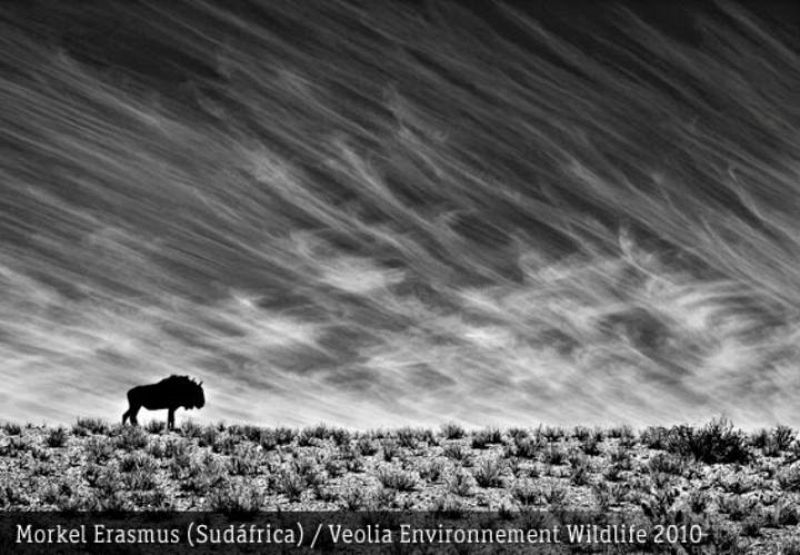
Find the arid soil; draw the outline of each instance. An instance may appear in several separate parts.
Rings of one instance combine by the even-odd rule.
[[[91,510],[211,510],[215,511],[334,510],[426,510],[454,519],[472,511],[494,511],[511,516],[526,511],[559,514],[575,510],[597,514],[624,513],[641,525],[699,526],[705,535],[703,552],[800,553],[800,446],[793,430],[783,426],[746,435],[721,419],[700,427],[630,429],[550,428],[466,431],[453,424],[434,430],[404,428],[354,433],[321,425],[301,430],[218,425],[202,427],[186,422],[181,429],[167,433],[158,422],[142,428],[112,426],[99,420],[81,419],[71,429],[10,424],[0,427],[0,507],[4,510],[86,511]],[[674,553],[690,547],[675,544]]]

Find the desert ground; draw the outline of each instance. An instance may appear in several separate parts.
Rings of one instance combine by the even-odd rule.
[[[437,430],[408,428],[355,432],[322,425],[299,429],[214,424],[203,427],[189,421],[170,433],[159,420],[140,427],[114,425],[95,419],[79,419],[71,428],[6,423],[0,430],[0,506],[5,511],[205,511],[247,513],[262,511],[428,511],[453,520],[477,512],[495,512],[501,519],[523,514],[549,516],[575,512],[625,515],[640,525],[700,526],[704,535],[702,548],[677,541],[671,546],[650,546],[671,552],[707,552],[800,553],[800,505],[800,445],[793,430],[785,425],[746,434],[722,418],[697,427],[683,425],[635,430],[626,426],[604,429],[551,427],[468,430],[450,423]]]

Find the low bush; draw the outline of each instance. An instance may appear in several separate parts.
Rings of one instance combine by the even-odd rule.
[[[252,514],[258,512],[265,502],[265,495],[255,488],[238,485],[228,485],[212,492],[208,497],[206,501],[206,510],[230,514]]]
[[[66,445],[68,435],[66,430],[62,427],[58,427],[50,431],[46,438],[46,442],[47,446],[53,448],[57,448],[62,447]]]
[[[348,483],[344,487],[340,496],[340,504],[347,510],[352,511],[363,510],[370,505],[371,499],[370,493],[363,487],[359,484]]]
[[[396,439],[399,446],[405,448],[412,449],[416,448],[418,444],[422,439],[422,435],[419,430],[417,430],[407,427],[401,428],[396,431]]]
[[[789,426],[779,425],[771,430],[762,429],[750,435],[750,445],[757,449],[761,449],[765,456],[770,457],[778,457],[791,446],[795,436],[795,432]]]
[[[430,460],[423,463],[420,467],[419,474],[422,479],[429,483],[434,483],[438,481],[444,472],[445,464],[440,460]]]
[[[237,435],[231,435],[229,432],[218,436],[211,447],[213,452],[225,455],[232,455],[239,447],[241,443],[241,437]]]
[[[576,426],[573,430],[572,435],[575,439],[581,442],[585,442],[591,435],[591,431],[588,427],[582,426]]]
[[[104,494],[110,494],[119,489],[122,483],[122,477],[116,469],[95,464],[89,464],[83,470],[83,477],[90,487],[97,489]]]
[[[230,458],[228,464],[231,474],[237,476],[253,476],[259,474],[262,461],[259,452],[250,444],[245,444],[238,447]]]
[[[400,448],[396,440],[388,438],[381,440],[381,445],[383,456],[384,461],[390,462],[400,454]]]
[[[120,433],[115,439],[116,447],[128,451],[145,448],[148,443],[148,434],[141,428],[137,426],[127,426],[122,429]]]
[[[111,458],[114,453],[114,446],[107,437],[98,436],[96,437],[89,438],[84,447],[85,453],[86,451],[87,462],[99,464],[103,463]]]
[[[441,427],[442,433],[445,439],[452,440],[461,439],[465,434],[464,428],[456,424],[452,423],[446,423]]]
[[[501,460],[494,458],[485,458],[477,465],[473,472],[473,475],[478,485],[485,488],[498,488],[503,486],[502,475],[506,468]]]
[[[687,505],[692,512],[698,514],[704,514],[710,502],[710,497],[707,492],[695,490],[691,491],[687,499]]]
[[[611,507],[620,505],[622,501],[624,490],[621,484],[605,482],[604,481],[592,486],[592,491],[601,510],[606,511]]]
[[[293,502],[299,501],[303,492],[307,489],[307,482],[296,472],[291,470],[283,469],[278,475],[275,480],[275,487],[278,492],[286,495]]]
[[[189,438],[198,438],[203,434],[204,428],[196,423],[190,420],[185,420],[180,429],[182,435]]]
[[[158,468],[158,464],[153,457],[147,454],[139,452],[134,452],[123,456],[119,462],[119,468],[121,472],[134,472],[132,471],[142,470],[149,473],[155,472]]]
[[[649,460],[648,465],[648,469],[651,474],[659,473],[663,473],[675,475],[681,475],[686,467],[685,461],[681,457],[668,453],[658,453]]]
[[[781,469],[777,474],[777,481],[783,491],[788,492],[800,492],[800,465],[796,464],[789,467]]]
[[[738,463],[745,464],[751,460],[751,455],[747,448],[747,439],[741,431],[735,430],[730,422],[723,418],[713,420],[701,428],[695,429],[684,425],[672,427],[668,434],[666,449],[670,452],[684,456],[691,456],[697,460],[707,464],[728,463]]]
[[[567,452],[563,449],[557,446],[549,445],[548,448],[543,451],[543,460],[546,464],[555,465],[559,465],[564,464],[567,460]]]
[[[381,467],[377,473],[377,478],[384,487],[391,488],[401,491],[411,491],[416,488],[420,480],[419,474],[392,467]]]
[[[567,494],[567,490],[563,487],[559,485],[553,485],[549,488],[544,490],[544,496],[546,500],[550,505],[555,506],[561,506],[564,502],[566,498]]]
[[[538,430],[539,435],[545,438],[549,442],[555,442],[566,437],[567,435],[564,429],[560,427],[547,426]]]
[[[261,430],[259,434],[257,442],[263,450],[268,451],[274,450],[278,445],[278,441],[275,432],[272,430]]]
[[[380,447],[379,443],[372,439],[365,437],[360,437],[356,443],[356,449],[360,452],[362,456],[370,456],[375,455],[379,451]]]
[[[7,435],[16,436],[22,435],[21,434],[22,429],[20,425],[12,422],[8,422],[3,425],[3,429]]]
[[[123,480],[129,489],[134,490],[151,490],[157,486],[157,482],[154,473],[142,469],[138,469],[123,476]]]
[[[595,434],[589,434],[583,441],[582,439],[581,448],[584,453],[589,456],[596,456],[600,454],[599,440]]]
[[[342,476],[346,473],[347,469],[346,462],[340,459],[335,458],[331,458],[325,462],[325,469],[331,478],[337,478]]]
[[[189,444],[186,439],[178,438],[171,438],[167,439],[159,438],[155,438],[148,444],[147,452],[156,459],[173,459],[182,456],[188,452],[189,448]]]
[[[352,439],[352,435],[347,429],[337,428],[331,431],[331,438],[337,446],[341,447],[348,446]]]
[[[274,438],[278,446],[279,445],[288,445],[292,443],[298,435],[296,430],[286,427],[280,427],[273,430]]]
[[[444,446],[442,453],[444,456],[457,461],[461,461],[465,459],[469,454],[468,449],[464,445],[457,443],[452,443]]]
[[[165,430],[166,426],[165,422],[161,420],[150,420],[145,427],[146,431],[151,434],[158,434]]]
[[[511,488],[511,496],[524,506],[539,504],[542,502],[543,494],[541,487],[536,484],[535,481],[528,479],[522,479],[514,482]]]
[[[210,425],[202,428],[196,436],[198,440],[198,445],[201,447],[213,447],[217,441],[220,431],[214,426]]]
[[[472,474],[462,469],[459,469],[448,477],[446,481],[449,492],[460,497],[468,497],[473,495],[476,482]]]
[[[591,474],[591,467],[585,457],[580,457],[576,462],[572,463],[572,469],[570,477],[571,482],[576,486],[581,486],[588,485]]]
[[[258,426],[248,425],[231,425],[228,430],[230,435],[238,435],[250,442],[258,443],[264,430]]]
[[[529,459],[535,459],[542,450],[542,444],[538,439],[527,437],[516,439],[516,455],[522,458]]]
[[[647,448],[657,450],[662,450],[666,449],[669,441],[670,431],[666,428],[662,426],[649,426],[640,434],[640,440]]]
[[[740,521],[752,513],[755,501],[751,500],[747,500],[739,495],[729,495],[727,496],[723,496],[719,499],[718,504],[720,512],[726,513],[731,520],[736,521]]]
[[[97,434],[107,434],[109,431],[109,427],[107,423],[97,418],[78,418],[76,423],[73,427],[73,433],[76,435],[85,435],[86,433]]]
[[[318,424],[315,426],[304,428],[297,436],[297,441],[298,445],[303,447],[311,445],[317,442],[321,442],[331,437],[333,432],[333,430],[324,424]]]
[[[472,435],[471,446],[475,449],[486,449],[489,444],[498,444],[502,442],[502,435],[499,429],[491,428],[477,431]]]

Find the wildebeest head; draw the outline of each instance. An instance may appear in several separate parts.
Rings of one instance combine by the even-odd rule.
[[[204,406],[205,402],[204,392],[202,388],[202,381],[198,383],[191,380],[187,385],[187,390],[185,391],[186,397],[184,407],[188,409],[193,408],[201,408]]]

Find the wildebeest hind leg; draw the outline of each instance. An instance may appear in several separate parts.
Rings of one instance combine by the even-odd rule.
[[[168,430],[173,430],[174,428],[174,419],[175,409],[171,408],[168,411]]]

